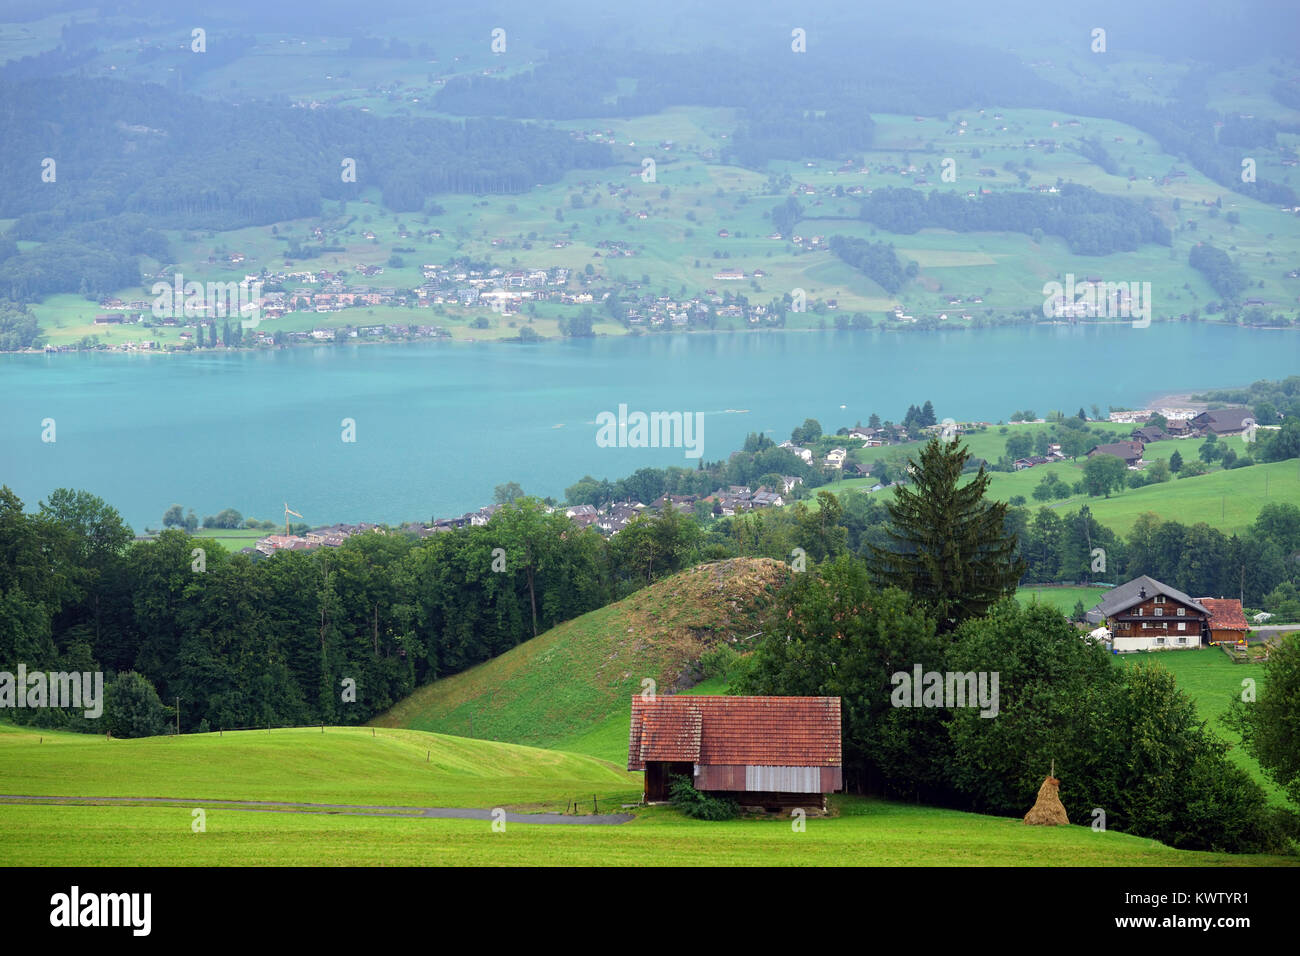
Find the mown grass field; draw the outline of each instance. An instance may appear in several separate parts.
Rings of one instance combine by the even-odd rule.
[[[1100,601],[1107,589],[1094,587],[1076,587],[1070,586],[1056,587],[1037,585],[1018,588],[1016,598],[1023,604],[1044,604],[1055,608],[1068,616],[1072,611],[1076,602],[1082,601],[1085,610],[1090,609]]]
[[[191,806],[135,808],[0,806],[0,861],[6,865],[59,866],[396,866],[1092,866],[1211,867],[1297,865],[1296,858],[1178,851],[1152,841],[1115,832],[1093,832],[1089,826],[1027,827],[1018,820],[877,801],[838,797],[839,818],[808,819],[805,832],[794,832],[789,822],[778,819],[710,823],[688,820],[668,809],[643,810],[635,821],[619,826],[544,826],[508,823],[504,832],[493,832],[488,821],[417,820],[251,812],[214,808],[206,812],[206,833],[191,832]]]
[[[283,729],[116,740],[98,736],[43,731],[0,725],[0,793],[10,794],[234,800],[278,800],[299,802],[413,806],[474,807],[502,806],[533,810],[563,810],[567,801],[580,794],[617,804],[640,796],[640,778],[596,758],[501,743],[388,728],[339,727]]]
[[[204,805],[204,798],[228,797],[430,806],[458,797],[465,806],[509,805],[581,783],[598,794],[626,792],[623,782],[637,779],[591,758],[427,734],[384,731],[372,738],[364,729],[299,730],[118,741],[48,734],[40,745],[28,731],[0,726],[0,789],[7,793],[57,792],[88,797],[153,791],[176,798],[168,806],[0,805],[0,865],[28,866],[163,865],[169,866],[582,865],[1183,866],[1294,865],[1300,860],[1179,851],[1136,837],[1079,826],[1055,828],[1026,827],[1017,820],[849,797],[834,797],[838,817],[808,819],[803,833],[781,819],[705,823],[687,820],[668,808],[645,808],[632,823],[614,826],[547,826],[512,823],[495,833],[489,821],[268,812]],[[435,747],[440,763],[424,765],[420,750]],[[192,830],[195,808],[205,810],[204,832]]]

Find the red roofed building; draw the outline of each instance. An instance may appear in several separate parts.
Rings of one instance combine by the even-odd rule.
[[[1245,643],[1249,627],[1241,602],[1235,599],[1221,599],[1201,598],[1196,600],[1211,613],[1206,626],[1209,633],[1209,644],[1227,643]]]
[[[645,800],[667,800],[672,777],[689,777],[697,790],[731,798],[744,805],[760,805],[768,808],[825,806],[825,794],[842,788],[842,762],[840,697],[633,696],[632,703],[628,770],[645,772]]]

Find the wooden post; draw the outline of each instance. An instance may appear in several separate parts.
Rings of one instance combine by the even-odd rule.
[[[598,810],[598,804],[597,800],[596,795],[593,794],[593,801],[594,813],[598,815],[599,811]]]

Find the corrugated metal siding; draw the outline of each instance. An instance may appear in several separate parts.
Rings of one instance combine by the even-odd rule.
[[[822,793],[821,767],[745,766],[745,790],[796,793]]]

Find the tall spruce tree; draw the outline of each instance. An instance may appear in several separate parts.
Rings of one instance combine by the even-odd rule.
[[[1013,593],[1027,566],[1016,555],[1016,536],[1005,529],[1007,504],[984,500],[990,479],[982,467],[974,479],[962,485],[962,470],[969,455],[967,447],[933,438],[922,450],[918,461],[909,461],[908,484],[897,489],[894,500],[885,504],[891,519],[885,530],[893,545],[870,545],[870,563],[879,582],[906,590],[934,612],[940,631],[950,631],[967,618],[983,615],[998,600]]]

